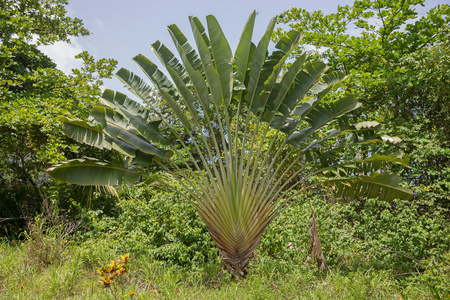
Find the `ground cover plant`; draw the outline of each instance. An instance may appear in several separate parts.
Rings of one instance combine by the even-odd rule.
[[[412,192],[399,186],[400,176],[388,171],[390,165],[406,166],[409,159],[378,153],[379,142],[400,140],[375,134],[380,123],[373,121],[350,124],[346,114],[361,106],[352,95],[327,94],[336,89],[344,78],[342,73],[329,71],[325,63],[318,61],[308,61],[309,53],[305,53],[289,65],[286,60],[301,41],[301,35],[296,31],[291,31],[277,43],[272,53],[267,51],[277,18],[271,20],[264,35],[256,46],[251,40],[256,16],[255,12],[250,15],[234,55],[215,17],[207,16],[207,30],[196,16],[189,18],[198,51],[194,50],[176,24],[168,27],[181,61],[164,45],[157,41],[150,46],[171,77],[172,82],[147,58],[140,54],[133,59],[153,84],[156,92],[139,77],[123,68],[116,75],[146,106],[140,104],[121,93],[106,90],[101,98],[102,106],[94,106],[90,120],[64,119],[64,129],[67,135],[79,142],[103,149],[115,149],[127,157],[125,161],[103,161],[87,158],[68,161],[49,169],[51,176],[57,180],[84,185],[111,185],[136,182],[142,175],[147,183],[154,181],[175,191],[193,205],[204,222],[228,271],[237,276],[245,276],[246,268],[266,229],[274,219],[297,200],[296,195],[306,190],[317,190],[317,186],[326,183],[333,186],[337,195],[379,197],[385,200],[412,197]],[[327,268],[320,246],[314,213],[311,205],[310,250],[323,271]],[[356,157],[346,160],[342,153],[352,151]],[[177,182],[183,189],[170,183]]]

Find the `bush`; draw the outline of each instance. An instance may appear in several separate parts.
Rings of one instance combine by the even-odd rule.
[[[325,247],[338,253],[331,259],[337,259],[342,253],[338,248],[352,248],[360,253],[362,258],[376,269],[390,269],[394,272],[402,273],[409,272],[414,272],[422,268],[422,261],[434,257],[440,257],[450,249],[450,224],[442,211],[436,210],[432,211],[424,208],[434,204],[415,201],[398,200],[391,203],[374,199],[351,201],[335,205],[330,212],[331,230],[326,231],[322,238],[324,242]],[[338,238],[335,242],[328,243],[330,234]]]
[[[333,202],[326,201],[317,196],[303,195],[303,198],[309,197],[314,207],[322,250],[326,257],[328,265],[337,268],[354,271],[367,269],[388,270],[394,274],[422,272],[434,267],[430,264],[424,263],[430,260],[442,261],[445,255],[450,249],[450,222],[446,217],[446,211],[437,209],[429,209],[435,205],[432,201],[425,202],[397,200],[391,203],[374,199],[364,199],[344,200]],[[261,242],[258,255],[284,260],[308,261],[308,248],[310,217],[310,209],[307,201],[302,201],[294,205],[270,225]]]
[[[443,211],[429,209],[434,203],[399,200],[391,203],[374,199],[355,199],[330,202],[317,195],[306,195],[299,196],[310,199],[314,208],[321,245],[329,266],[346,270],[363,270],[369,268],[380,270],[389,270],[394,274],[409,273],[428,270],[429,266],[424,266],[424,261],[433,257],[439,261],[450,248],[450,224]],[[100,239],[107,239],[112,252],[121,253],[150,254],[151,259],[167,261],[176,264],[185,265],[216,259],[218,254],[203,222],[190,204],[175,192],[159,190],[142,185],[131,188],[126,188],[121,191],[121,200],[117,204],[117,213],[108,214],[100,210],[87,212],[88,230],[83,233],[82,240],[90,243]],[[302,200],[288,209],[269,226],[256,253],[258,258],[267,257],[278,260],[309,263],[308,247],[311,212],[307,201]]]
[[[198,262],[203,262],[217,257],[217,251],[203,222],[194,209],[186,200],[181,198],[177,193],[151,189],[142,185],[131,188],[126,188],[121,191],[121,200],[117,204],[117,212],[110,214],[106,214],[102,210],[90,211],[86,214],[89,229],[83,233],[82,240],[89,240],[108,239],[114,252],[121,253],[149,254],[152,259],[167,261],[182,265]]]

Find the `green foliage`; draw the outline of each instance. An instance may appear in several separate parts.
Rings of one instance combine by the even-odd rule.
[[[439,258],[432,257],[424,262],[427,267],[427,269],[422,276],[424,282],[426,282],[431,292],[435,298],[439,299],[438,296],[439,296],[443,299],[450,297],[450,286],[448,280],[450,276],[450,253],[448,250],[443,256],[439,256]]]
[[[363,270],[369,268],[390,271],[394,274],[407,273],[427,269],[426,262],[430,260],[441,261],[446,253],[450,248],[450,227],[447,219],[448,211],[442,209],[430,210],[435,206],[432,201],[423,202],[399,200],[388,202],[374,199],[358,200],[342,202],[328,202],[313,196],[312,200],[317,218],[321,221],[317,224],[321,241],[321,245],[328,262],[332,267],[344,270]],[[261,242],[261,247],[258,255],[271,257],[284,260],[307,260],[308,254],[304,246],[309,238],[308,233],[303,229],[309,227],[310,220],[308,204],[293,205],[283,216],[274,221],[268,229]]]
[[[348,249],[349,256],[342,252],[343,257],[331,255],[330,264],[336,264],[336,258],[341,265],[366,264],[375,268],[392,269],[401,277],[406,277],[400,289],[410,291],[407,283],[428,278],[430,291],[436,299],[449,294],[446,280],[448,273],[445,264],[450,242],[448,238],[450,229],[449,217],[450,201],[449,168],[450,164],[449,115],[450,50],[449,37],[450,5],[440,5],[429,9],[426,15],[418,17],[416,7],[426,2],[420,1],[355,1],[353,6],[339,6],[335,14],[324,15],[321,11],[315,12],[294,8],[282,14],[280,21],[302,32],[305,36],[296,56],[300,56],[302,47],[313,46],[319,50],[316,56],[327,60],[331,68],[344,71],[349,75],[341,86],[341,92],[351,92],[362,102],[365,109],[364,115],[351,118],[360,121],[370,119],[383,120],[383,132],[390,136],[400,136],[404,141],[388,147],[391,151],[408,155],[410,168],[395,171],[403,176],[407,186],[413,190],[415,196],[413,201],[384,202],[371,199],[362,201],[357,198],[344,198],[342,211],[333,217],[344,226],[348,226],[347,231],[335,234],[346,234],[354,237],[343,238],[333,246],[329,243],[333,230],[322,232],[322,245],[330,254],[337,249]],[[284,29],[279,29],[277,35],[282,35]],[[330,222],[321,218],[319,222]]]
[[[49,265],[61,263],[70,245],[69,236],[75,232],[79,227],[76,223],[63,218],[58,215],[58,209],[53,207],[51,203],[46,203],[45,211],[44,213],[35,217],[32,221],[28,223],[28,230],[23,233],[25,240],[24,246],[26,250],[26,258],[23,263],[32,266],[36,266],[40,268],[45,267]]]
[[[353,70],[371,73],[378,71],[386,71],[406,55],[413,53],[427,46],[446,40],[445,28],[450,20],[450,5],[439,5],[429,10],[426,16],[419,17],[415,7],[425,4],[426,0],[389,1],[365,1],[355,1],[353,5],[338,6],[336,13],[325,15],[320,11],[309,12],[300,8],[293,8],[280,15],[279,23],[289,24],[289,27],[294,28],[304,34],[303,42],[325,51],[319,54],[326,59],[331,66],[341,68],[349,75]],[[283,34],[284,28],[279,28],[277,32],[277,40]]]
[[[275,46],[276,50],[270,53],[268,49],[276,18],[271,20],[267,29],[256,47],[251,40],[256,12],[250,15],[235,53],[231,49],[215,17],[207,16],[206,30],[197,17],[189,17],[198,53],[191,47],[183,33],[174,25],[168,27],[181,60],[177,59],[169,49],[158,41],[150,46],[170,76],[171,80],[151,61],[140,53],[133,59],[154,86],[160,96],[155,98],[151,87],[136,75],[123,68],[116,75],[137,98],[146,103],[146,107],[120,93],[106,90],[100,99],[104,107],[94,106],[89,121],[65,118],[64,129],[67,135],[77,141],[102,149],[114,149],[127,157],[125,161],[103,161],[87,158],[66,161],[49,169],[50,175],[56,180],[84,185],[113,185],[136,182],[141,177],[168,186],[192,204],[204,222],[228,270],[238,276],[244,276],[247,265],[267,226],[294,202],[295,194],[289,193],[295,188],[297,193],[325,182],[336,186],[338,194],[378,197],[388,200],[413,197],[411,191],[397,186],[401,177],[388,171],[390,164],[404,166],[407,161],[376,154],[383,138],[376,135],[374,122],[351,124],[346,115],[361,106],[354,97],[347,94],[334,98],[326,98],[327,92],[337,89],[344,77],[341,73],[329,71],[325,63],[318,61],[308,62],[308,53],[302,54],[282,73],[287,60],[300,42],[301,35],[296,31],[288,32]],[[374,155],[344,164],[341,155],[342,150],[360,144],[367,144],[366,151]],[[160,109],[161,99],[169,109],[170,115]],[[318,236],[312,229],[311,233],[318,246]],[[170,175],[173,181],[166,181],[164,175]]]
[[[87,35],[88,31],[82,25],[81,20],[67,17],[64,5],[68,2],[56,0],[44,3],[37,1],[10,1],[2,2],[2,11],[0,57],[0,75],[1,117],[0,121],[1,131],[1,146],[2,176],[14,174],[20,179],[26,176],[28,180],[37,180],[38,173],[46,166],[64,158],[62,150],[75,151],[78,147],[66,141],[59,125],[61,116],[75,117],[83,117],[87,115],[89,108],[96,100],[103,77],[110,77],[116,63],[114,60],[103,59],[96,61],[86,52],[81,53],[76,57],[83,60],[84,66],[79,70],[73,70],[73,75],[67,75],[55,68],[55,64],[36,47],[40,44],[51,44],[57,41],[70,41],[69,36]],[[31,40],[32,35],[36,35],[36,41]]]
[[[409,298],[414,299],[429,298],[437,294],[444,300],[449,292],[449,227],[446,218],[447,211],[430,209],[434,207],[433,202],[381,201],[372,199],[342,202],[326,201],[313,193],[298,197],[310,197],[319,221],[317,227],[322,240],[322,249],[328,261],[330,272],[324,275],[317,272],[305,246],[309,237],[306,229],[310,223],[310,209],[308,203],[300,202],[290,207],[268,227],[254,258],[250,262],[247,279],[234,280],[220,268],[217,251],[202,221],[194,209],[175,193],[156,189],[142,184],[120,191],[122,199],[113,215],[90,211],[82,224],[85,230],[76,234],[75,243],[64,234],[67,223],[57,217],[54,211],[38,219],[30,234],[33,238],[13,247],[4,240],[0,243],[0,299],[47,298],[101,298],[104,291],[98,288],[98,277],[94,276],[96,267],[126,251],[131,251],[134,262],[132,272],[127,273],[124,284],[144,298],[171,299],[175,298],[228,299],[232,296],[241,299],[274,299],[295,297],[313,299],[342,297],[347,298],[388,299]]]
[[[192,206],[188,203],[176,192],[166,192],[138,186],[121,191],[122,200],[117,204],[115,213],[111,216],[100,210],[87,212],[86,221],[88,229],[83,235],[82,239],[87,241],[92,240],[106,239],[112,241],[111,246],[115,253],[126,252],[149,255],[151,259],[166,261],[183,265],[191,265],[195,263],[208,261],[217,257],[217,252],[203,222]]]
[[[436,205],[448,208],[449,198],[448,166],[450,162],[449,149],[450,145],[448,127],[449,121],[449,88],[447,83],[450,79],[449,66],[450,62],[449,39],[450,5],[439,5],[429,9],[425,16],[418,16],[416,7],[428,3],[423,0],[416,1],[355,1],[352,6],[338,6],[336,13],[325,15],[321,11],[311,12],[301,9],[294,8],[282,14],[280,22],[305,34],[298,51],[307,45],[316,47],[320,51],[315,55],[326,60],[333,69],[343,70],[349,75],[342,87],[342,92],[351,92],[362,102],[366,110],[363,117],[353,117],[359,121],[374,118],[383,120],[384,130],[388,135],[399,136],[405,141],[402,145],[396,145],[393,150],[409,154],[411,168],[402,172],[406,181],[417,186],[416,193],[421,196],[438,198]],[[276,39],[280,39],[285,29],[279,28]]]
[[[337,298],[354,299],[429,299],[438,294],[444,300],[448,295],[449,278],[448,273],[449,258],[448,254],[430,256],[417,264],[404,257],[371,245],[366,242],[376,243],[377,233],[371,235],[369,230],[379,225],[388,229],[380,233],[383,247],[403,251],[409,240],[415,241],[414,232],[409,235],[406,229],[414,221],[402,222],[395,228],[389,229],[396,224],[395,216],[401,214],[402,219],[413,220],[417,215],[420,205],[399,211],[381,201],[363,202],[356,206],[354,202],[344,203],[331,203],[312,197],[317,216],[325,222],[318,223],[319,234],[326,237],[323,241],[324,253],[330,261],[330,271],[325,275],[315,270],[313,261],[309,260],[303,242],[309,238],[304,228],[309,226],[309,208],[302,204],[295,205],[273,223],[265,233],[256,257],[250,262],[249,275],[244,279],[234,280],[220,268],[218,260],[210,260],[206,263],[197,260],[183,267],[172,262],[156,261],[145,253],[139,255],[133,254],[133,268],[124,279],[124,284],[144,299],[278,299],[282,298],[317,299],[332,299]],[[0,243],[0,299],[39,299],[43,298],[62,299],[101,299],[105,297],[104,289],[99,289],[98,278],[95,274],[97,266],[115,258],[120,254],[113,248],[122,241],[102,236],[97,239],[89,239],[79,244],[73,244],[64,251],[62,258],[56,263],[40,266],[29,264],[27,246],[9,244],[3,239]],[[428,249],[432,249],[433,239],[437,236],[449,236],[448,231],[439,233],[439,226],[429,226]],[[394,232],[399,230],[406,234],[405,245],[396,245],[398,238]],[[141,187],[128,191],[129,196],[144,194]],[[367,241],[361,242],[343,234],[351,234]],[[420,219],[418,225],[430,224]],[[405,267],[408,261],[412,262],[408,271]],[[443,242],[438,247],[450,244]],[[396,272],[407,272],[401,276]],[[386,217],[390,212],[394,217]],[[146,193],[155,193],[152,189]]]
[[[340,215],[334,217],[334,224],[341,224],[343,230],[347,229],[347,237],[342,236],[342,242],[350,242],[355,245],[362,241],[359,247],[366,257],[370,257],[371,262],[375,268],[390,269],[397,273],[414,272],[422,267],[422,261],[434,257],[441,257],[449,249],[449,225],[446,219],[447,213],[443,211],[432,211],[424,214],[423,210],[434,204],[424,203],[397,200],[391,203],[371,199],[361,202],[358,206],[351,202],[342,207]],[[340,249],[345,249],[344,244]],[[361,239],[355,239],[350,236]]]
[[[97,101],[96,97],[99,93],[100,81],[95,73],[100,71],[109,73],[113,70],[114,61],[102,60],[94,63],[92,56],[85,52],[80,55],[86,65],[80,70],[76,70],[74,75],[66,75],[61,71],[57,70],[48,59],[46,64],[31,65],[27,62],[20,62],[15,54],[9,54],[1,60],[0,96],[2,96],[0,125],[2,130],[0,136],[1,145],[0,152],[0,158],[2,162],[2,176],[8,178],[12,177],[29,183],[38,181],[39,175],[49,164],[53,164],[65,158],[64,152],[79,151],[79,147],[66,139],[59,124],[62,117],[82,117],[86,116],[90,106]],[[13,48],[3,43],[0,55],[5,55],[6,51],[19,52],[26,57],[31,54],[19,47],[36,47],[21,41],[15,41],[21,46]],[[22,72],[14,69],[14,64],[23,64],[27,71]],[[38,56],[44,58],[44,55],[34,48]]]
[[[5,0],[0,5],[0,176],[2,183],[0,192],[6,196],[1,201],[2,210],[1,217],[6,219],[12,231],[21,231],[21,220],[39,211],[46,195],[46,188],[48,177],[43,171],[51,165],[71,157],[76,153],[90,154],[91,149],[78,145],[66,138],[62,130],[61,121],[62,117],[86,117],[92,105],[97,102],[103,78],[110,78],[116,64],[112,59],[95,60],[89,53],[83,52],[75,57],[83,61],[83,67],[72,70],[72,74],[66,74],[56,68],[55,64],[37,46],[42,45],[50,45],[59,41],[70,42],[70,37],[89,35],[88,31],[84,28],[81,20],[66,16],[65,6],[68,2],[63,0],[41,1],[34,0],[28,1]]]
[[[0,4],[1,12],[1,31],[0,40],[7,41],[17,38],[22,39],[30,39],[37,35],[37,39],[40,44],[50,44],[57,41],[70,41],[70,36],[88,35],[89,33],[83,26],[82,21],[77,18],[73,18],[66,16],[65,6],[69,2],[66,0],[53,0],[44,2],[37,0],[22,1],[18,0],[5,0]]]
[[[450,121],[450,89],[446,83],[450,81],[450,39],[437,45],[427,47],[422,50],[402,58],[398,70],[405,75],[395,74],[390,78],[393,88],[390,94],[399,100],[399,105],[392,117],[387,121],[395,125],[396,132],[404,136],[406,142],[402,149],[406,152],[410,153],[412,170],[405,174],[410,182],[421,188],[418,190],[432,191],[441,198],[440,205],[449,208],[448,203],[450,187],[449,177],[450,153],[450,132],[447,125]],[[447,28],[446,37],[450,36]]]
[[[450,249],[450,227],[447,219],[448,211],[441,209],[433,209],[435,205],[432,200],[425,202],[398,200],[389,202],[373,199],[366,199],[331,202],[311,193],[298,198],[310,198],[318,221],[317,225],[323,251],[330,269],[345,272],[363,272],[367,270],[376,270],[398,276],[405,288],[408,282],[417,282],[414,276],[421,273],[439,288],[439,292],[447,292],[437,274],[446,274],[446,254]],[[138,255],[144,255],[151,259],[193,268],[216,263],[217,252],[202,221],[193,208],[174,192],[157,192],[152,188],[141,186],[126,191],[122,195],[127,199],[120,202],[115,216],[108,216],[100,212],[92,213],[86,221],[88,225],[80,240],[82,247],[106,247],[111,254],[128,251]],[[279,272],[287,272],[286,265],[297,263],[313,269],[315,265],[308,252],[307,245],[310,237],[307,230],[310,225],[310,208],[308,202],[299,202],[286,210],[284,214],[274,220],[262,237],[260,245],[250,265],[250,271],[257,265],[262,268],[267,261],[267,272],[272,271],[271,264],[278,263],[280,268]],[[84,261],[97,260],[104,254],[86,250]]]

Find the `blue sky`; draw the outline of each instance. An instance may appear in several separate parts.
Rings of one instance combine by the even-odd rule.
[[[52,46],[45,47],[44,51],[56,62],[59,68],[66,72],[70,72],[71,68],[79,67],[78,62],[73,57],[85,49],[98,58],[112,58],[117,59],[120,67],[125,67],[141,76],[140,72],[131,60],[135,55],[142,53],[153,61],[157,61],[148,45],[158,40],[162,42],[175,52],[169,35],[165,26],[176,23],[188,38],[191,38],[188,16],[197,16],[204,24],[206,15],[212,14],[217,18],[232,48],[235,48],[244,25],[250,13],[254,10],[258,11],[254,36],[255,40],[261,37],[270,19],[274,16],[293,7],[300,7],[311,11],[320,10],[326,13],[335,12],[337,5],[353,4],[353,0],[308,0],[234,0],[222,1],[192,0],[188,1],[176,0],[131,0],[127,1],[119,0],[70,0],[67,9],[70,16],[79,18],[83,20],[86,28],[91,32],[91,36],[72,39],[72,44],[58,43]],[[117,79],[105,80],[104,87],[124,92],[121,84]],[[425,8],[418,7],[419,12],[425,12],[438,4],[448,3],[448,0],[427,0]]]

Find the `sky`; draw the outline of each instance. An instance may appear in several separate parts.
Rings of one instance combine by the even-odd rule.
[[[74,55],[86,50],[97,59],[104,58],[113,58],[117,60],[119,68],[123,67],[143,77],[141,72],[131,60],[135,56],[140,53],[146,56],[155,63],[159,62],[148,46],[158,40],[174,52],[176,52],[166,26],[175,23],[193,44],[188,16],[196,16],[206,25],[205,17],[211,14],[216,17],[229,42],[232,49],[236,48],[240,35],[249,15],[254,9],[258,14],[256,20],[254,35],[254,41],[258,41],[265,30],[271,18],[293,7],[303,8],[310,11],[319,10],[327,14],[335,12],[338,5],[352,4],[354,0],[229,0],[225,1],[207,0],[192,0],[188,1],[176,0],[70,0],[67,9],[69,17],[76,17],[83,20],[85,27],[91,32],[91,36],[72,38],[70,44],[59,42],[54,45],[41,48],[46,54],[54,60],[58,68],[69,74],[71,69],[80,67],[80,61],[74,59]],[[104,80],[104,88],[108,88],[122,92],[126,91],[118,79]],[[423,13],[438,4],[448,3],[448,0],[427,0],[424,8],[419,7],[418,11]]]

